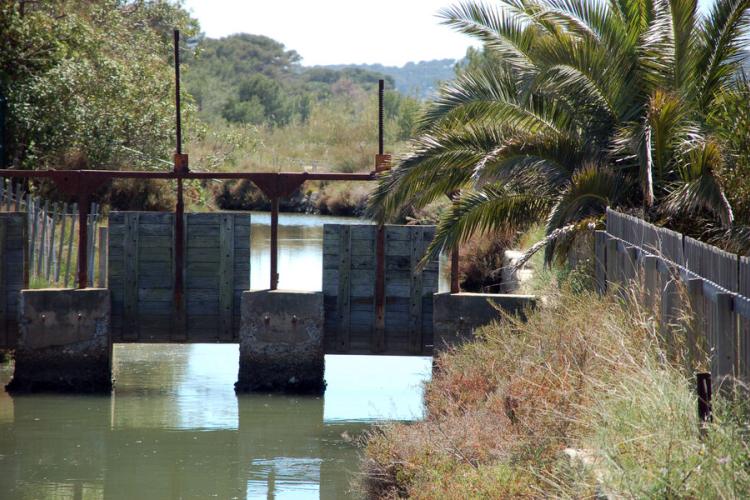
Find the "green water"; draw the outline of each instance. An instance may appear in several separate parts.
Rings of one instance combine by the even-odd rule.
[[[61,499],[118,498],[126,499],[231,498],[323,499],[356,497],[349,486],[359,466],[356,438],[376,420],[419,418],[422,414],[420,382],[429,376],[430,358],[407,358],[326,356],[326,379],[329,385],[325,397],[235,396],[233,389],[238,363],[237,345],[116,345],[115,350],[116,389],[112,396],[102,397],[36,395],[12,397],[0,391],[0,499],[57,498]],[[0,384],[10,379],[10,366],[0,368]]]
[[[236,396],[233,390],[238,368],[238,345],[122,345],[114,346],[115,392],[108,397],[55,396],[11,397],[0,389],[0,500],[29,499],[233,499],[331,499],[356,497],[349,487],[359,468],[356,439],[376,421],[414,419],[423,416],[421,382],[430,376],[431,358],[355,356],[326,356],[326,376],[328,388],[323,399],[276,396]],[[322,271],[322,223],[327,222],[359,222],[352,219],[281,215],[280,222],[280,288],[320,291]],[[251,268],[251,288],[268,286],[268,215],[253,213]],[[0,387],[4,386],[13,374],[9,365],[0,365]]]

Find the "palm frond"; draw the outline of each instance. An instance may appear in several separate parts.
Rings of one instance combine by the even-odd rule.
[[[706,141],[701,143],[691,144],[682,161],[678,164],[679,182],[675,183],[665,200],[662,210],[671,215],[696,213],[702,210],[715,214],[725,226],[731,226],[734,220],[733,210],[718,180],[713,173],[722,161],[720,148],[716,142]]]
[[[696,76],[699,80],[697,92],[697,98],[699,109],[708,110],[713,99],[721,89],[726,87],[737,73],[746,55],[744,48],[746,44],[750,17],[748,13],[750,6],[750,0],[716,0],[700,28],[699,45],[697,49]]]
[[[424,262],[434,258],[442,252],[451,250],[467,240],[473,234],[491,233],[502,230],[524,228],[543,217],[551,204],[553,198],[543,193],[516,193],[502,185],[491,185],[480,190],[465,193],[442,215],[438,223],[435,236],[427,250]]]

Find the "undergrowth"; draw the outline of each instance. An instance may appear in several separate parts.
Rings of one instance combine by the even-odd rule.
[[[733,498],[750,496],[750,454],[748,450],[748,415],[745,396],[717,397],[713,423],[701,438],[692,372],[685,368],[691,364],[678,348],[662,349],[653,313],[640,308],[637,301],[598,296],[576,285],[576,275],[560,276],[558,285],[547,289],[545,303],[524,322],[510,316],[480,331],[478,339],[440,354],[435,363],[434,377],[425,388],[426,419],[418,423],[385,425],[374,430],[366,440],[360,489],[371,498],[500,498],[521,497]]]

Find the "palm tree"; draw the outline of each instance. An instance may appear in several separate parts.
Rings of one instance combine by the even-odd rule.
[[[484,64],[472,64],[444,86],[422,119],[420,135],[412,141],[411,151],[381,179],[369,207],[378,219],[387,220],[408,204],[419,208],[446,194],[460,190],[462,195],[441,217],[430,254],[454,248],[477,232],[490,232],[545,221],[549,243],[547,257],[551,258],[556,240],[601,217],[607,206],[642,209],[645,217],[672,218],[698,213],[711,214],[725,226],[731,226],[734,215],[714,172],[725,158],[707,118],[718,96],[738,77],[744,52],[741,46],[748,25],[750,0],[717,0],[707,15],[700,15],[696,0],[501,0],[496,7],[469,2],[441,11],[442,22],[484,43]]]

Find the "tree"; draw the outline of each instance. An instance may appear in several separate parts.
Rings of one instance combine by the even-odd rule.
[[[458,245],[473,233],[520,227],[538,221],[545,221],[549,241],[547,257],[552,258],[556,240],[599,218],[607,206],[641,210],[646,217],[670,220],[709,215],[726,227],[733,225],[734,214],[715,172],[727,161],[707,117],[721,95],[736,80],[744,54],[740,45],[748,26],[748,0],[718,0],[706,16],[699,15],[696,0],[504,0],[495,8],[483,3],[464,3],[441,12],[444,23],[483,42],[484,57],[472,57],[455,81],[446,84],[423,118],[421,135],[413,141],[412,150],[382,179],[371,201],[371,211],[383,220],[397,213],[406,203],[421,207],[448,193],[462,190],[462,196],[442,217],[429,253],[434,254]]]
[[[242,80],[239,86],[237,97],[227,102],[223,111],[223,117],[229,121],[259,124],[265,122],[281,126],[287,124],[290,120],[293,108],[281,86],[277,81],[260,74],[255,74]]]
[[[130,2],[111,0],[84,2],[55,0],[46,2],[27,3],[22,13],[18,2],[4,2],[0,7],[0,94],[8,100],[7,165],[16,168],[63,168],[67,165],[84,168],[146,167],[153,164],[155,159],[169,159],[174,142],[173,78],[171,60],[173,27],[183,28],[188,36],[197,32],[197,24],[178,5],[167,2]]]

